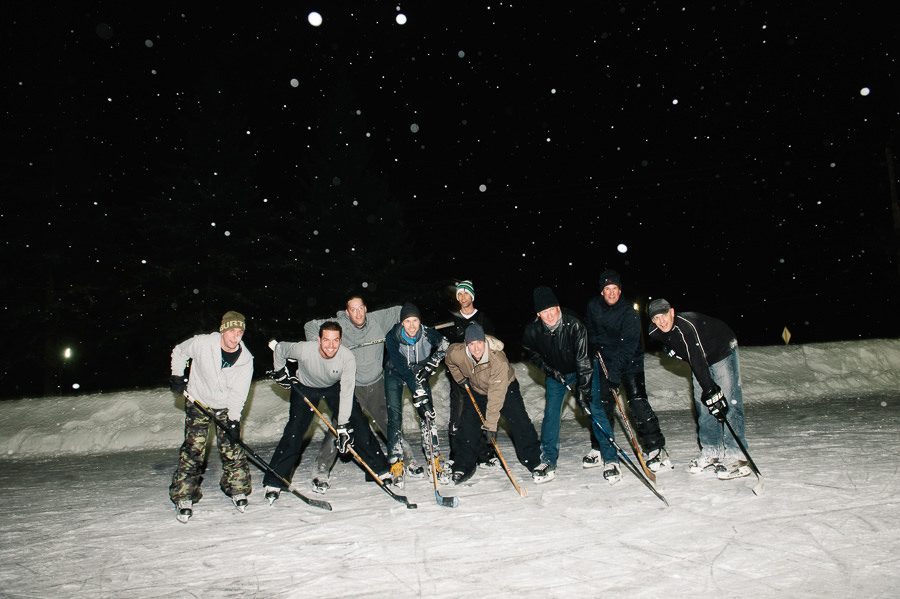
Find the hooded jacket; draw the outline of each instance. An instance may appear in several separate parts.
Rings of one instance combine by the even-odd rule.
[[[450,374],[457,383],[461,385],[468,379],[469,385],[474,392],[487,397],[487,402],[482,429],[496,432],[502,407],[503,408],[508,387],[515,379],[515,373],[503,351],[504,343],[491,335],[485,335],[485,350],[480,360],[476,362],[464,343],[455,343],[450,345],[445,356],[445,364]]]
[[[403,333],[402,323],[396,323],[385,337],[385,348],[387,352],[386,369],[397,373],[412,391],[418,386],[415,375],[424,368],[425,364],[430,361],[435,364],[439,363],[444,357],[450,342],[434,329],[421,324],[413,343],[409,343]]]
[[[191,360],[191,369],[186,389],[189,394],[213,410],[228,409],[228,419],[239,421],[248,395],[253,373],[253,356],[241,340],[241,353],[233,366],[222,368],[221,333],[215,332],[195,336],[175,346],[171,355],[171,371],[173,375],[180,375],[184,372],[187,362]]]

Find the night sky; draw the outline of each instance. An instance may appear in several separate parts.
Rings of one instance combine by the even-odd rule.
[[[7,322],[2,364],[2,397],[100,391],[166,384],[170,347],[194,333],[215,330],[224,311],[238,309],[251,319],[246,341],[257,358],[257,375],[269,367],[267,338],[300,339],[304,320],[334,314],[349,293],[364,293],[372,309],[414,299],[432,324],[446,319],[445,287],[459,278],[474,280],[477,306],[490,314],[515,361],[522,327],[533,315],[531,291],[537,284],[553,285],[562,304],[582,312],[606,266],[621,271],[625,297],[643,307],[649,297],[666,297],[679,309],[701,311],[727,320],[743,345],[779,344],[787,326],[795,343],[898,336],[898,237],[892,203],[900,104],[896,8],[883,13],[860,3],[657,2],[491,3],[291,2],[284,7],[212,9],[203,4],[76,2],[8,8],[3,40],[3,129],[7,150],[2,171],[3,311]]]

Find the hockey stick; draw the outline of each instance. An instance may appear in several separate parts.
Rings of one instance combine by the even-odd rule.
[[[751,489],[755,495],[760,496],[765,490],[765,480],[762,475],[757,466],[748,452],[743,442],[735,432],[731,424],[727,419],[724,422],[743,453],[746,457],[751,467],[758,479],[758,483]]]
[[[382,489],[397,501],[406,505],[407,509],[416,509],[417,505],[409,502],[407,497],[395,494],[378,476],[359,455],[353,447],[348,444],[347,449],[355,460],[361,465]],[[305,395],[301,395],[310,408],[322,421],[337,439],[338,433],[331,423],[315,406]]]
[[[426,414],[424,418],[426,434],[428,438],[431,457],[428,459],[431,463],[431,467],[435,496],[437,504],[446,507],[450,507],[454,508],[458,506],[458,497],[454,496],[443,497],[438,490],[437,473],[437,456],[435,456],[434,447],[431,418]]]
[[[628,436],[637,458],[645,474],[652,482],[656,483],[656,475],[647,466],[642,454],[642,450],[627,416],[617,391],[609,387],[615,401],[622,420],[623,426]],[[609,380],[609,374],[600,351],[596,351],[597,357],[608,383]]]
[[[668,502],[663,495],[661,495],[648,479],[642,475],[642,473],[634,464],[628,456],[616,442],[612,436],[606,431],[589,410],[584,414],[589,416],[594,423],[609,442],[616,450],[619,455],[624,458],[626,467],[668,507]],[[564,384],[571,394],[572,391],[570,384]]]
[[[492,445],[506,472],[511,482],[521,497],[527,497],[527,488],[519,486],[501,452],[495,439],[492,439]],[[480,419],[483,425],[485,424],[485,420],[467,382],[464,386]]]
[[[241,440],[236,441],[243,448],[254,463],[263,471],[271,474],[279,479],[291,493],[309,505],[315,507],[329,511],[332,511],[332,507],[329,502],[322,500],[310,498],[304,495],[288,481],[282,477],[264,460]],[[214,422],[216,426],[227,432],[225,424],[219,421],[211,410],[199,401],[190,396],[187,391],[183,391],[184,397]]]

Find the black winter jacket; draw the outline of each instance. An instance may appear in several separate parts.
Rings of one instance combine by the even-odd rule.
[[[549,374],[550,368],[563,374],[576,373],[578,389],[590,392],[593,369],[588,353],[588,344],[587,329],[575,312],[566,308],[561,308],[560,322],[556,330],[550,331],[538,317],[527,325],[523,334],[522,347],[529,359],[539,368]]]
[[[621,382],[623,373],[641,373],[644,369],[644,353],[641,345],[640,316],[621,295],[615,305],[609,306],[603,296],[596,296],[588,302],[585,321],[588,332],[591,354],[591,359],[596,359],[596,351],[600,351],[609,374],[609,382],[616,385]]]
[[[735,333],[721,320],[695,312],[676,312],[673,327],[668,333],[664,333],[654,324],[650,325],[649,333],[651,338],[662,343],[670,355],[686,361],[690,364],[693,373],[705,394],[714,391],[717,387],[709,371],[710,366],[728,357],[738,346]]]

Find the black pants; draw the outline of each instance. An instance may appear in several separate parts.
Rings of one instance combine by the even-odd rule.
[[[318,418],[304,400],[305,395],[315,406],[323,398],[334,415],[339,414],[340,387],[339,383],[327,388],[313,388],[295,383],[291,389],[289,418],[285,426],[282,437],[270,461],[271,468],[286,480],[291,480],[292,472],[300,459],[304,437],[313,417]],[[354,448],[364,462],[377,474],[387,472],[389,468],[387,460],[370,428],[369,423],[354,397],[349,424],[354,430]],[[283,482],[271,473],[267,472],[264,478],[264,485],[274,487],[284,487]]]
[[[525,408],[518,381],[514,380],[508,387],[503,408],[500,413],[508,428],[519,460],[530,472],[540,463],[540,444],[538,436]],[[460,426],[456,436],[456,459],[453,466],[454,471],[468,472],[475,468],[479,452],[483,449],[481,445],[482,423],[467,393],[463,387],[463,395],[460,399],[461,407]],[[472,392],[482,414],[486,413],[487,396]]]
[[[646,453],[665,447],[665,438],[661,431],[658,419],[647,398],[644,372],[638,373],[623,373],[622,378],[622,385],[625,391],[634,429],[642,448]],[[600,392],[603,405],[611,426],[615,428],[615,415],[617,411],[614,398],[610,390],[609,383],[605,378],[600,383]],[[591,430],[591,444],[593,449],[600,449]]]

